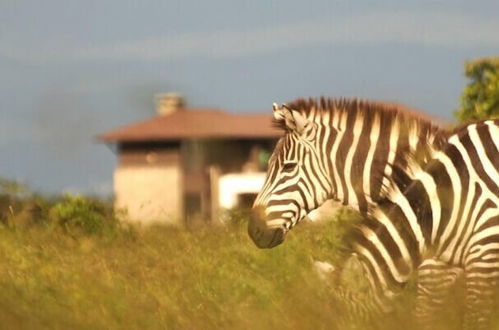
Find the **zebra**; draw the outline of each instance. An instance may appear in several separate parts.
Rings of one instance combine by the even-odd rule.
[[[392,225],[401,206],[412,209],[407,197],[416,192],[420,181],[412,179],[401,180],[405,173],[424,173],[423,168],[433,169],[437,160],[433,159],[431,165],[426,165],[429,155],[442,155],[438,152],[446,142],[450,143],[445,150],[450,150],[455,135],[447,140],[447,134],[435,128],[427,122],[398,112],[364,102],[340,100],[321,99],[320,103],[301,100],[283,108],[274,107],[274,115],[278,124],[287,131],[278,143],[269,164],[267,179],[262,190],[255,201],[253,216],[248,227],[249,235],[259,247],[272,247],[282,242],[286,233],[310,211],[320,205],[328,198],[333,198],[353,207],[377,220],[360,227],[356,248],[370,274],[371,287],[380,288],[384,296],[389,296],[387,278],[397,283],[404,283],[415,268],[420,278],[418,285],[418,306],[422,306],[429,300],[434,301],[439,297],[428,297],[427,291],[435,295],[437,289],[447,288],[459,274],[458,267],[446,267],[445,261],[430,255],[435,241],[425,242],[429,232],[415,231],[419,235],[410,239],[400,236],[414,227],[397,227]],[[410,217],[413,223],[418,220],[425,221],[430,214],[436,218],[441,217],[446,212],[431,214],[438,207],[430,208],[415,205],[419,217]],[[430,281],[425,281],[436,273],[446,280],[439,282],[439,286],[428,289]],[[455,240],[451,225],[444,226],[444,220],[441,227],[448,236]],[[391,240],[392,245],[385,246],[381,241],[383,237]],[[378,126],[387,118],[392,118],[384,128]],[[399,243],[410,243],[403,249],[396,249]],[[398,259],[391,258],[390,253],[398,254]],[[450,182],[459,182],[455,174]],[[492,136],[498,133],[491,127]],[[384,236],[377,236],[377,232],[383,232]],[[490,178],[479,182],[491,182]],[[492,196],[498,195],[492,189]],[[488,159],[495,160],[487,153]],[[461,215],[462,223],[467,223]],[[398,205],[405,199],[405,204]],[[420,307],[417,312],[423,313]]]
[[[308,99],[300,99],[281,108],[274,104],[275,124],[281,127],[286,133],[279,141],[269,162],[269,168],[264,185],[254,203],[253,218],[248,227],[249,234],[258,246],[270,248],[283,241],[285,233],[308,213],[322,204],[326,199],[335,199],[365,214],[368,210],[370,205],[378,203],[383,197],[383,187],[389,185],[392,167],[403,168],[407,165],[407,155],[414,155],[418,161],[424,162],[428,155],[428,145],[442,145],[442,130],[437,126],[415,114],[402,106],[355,99],[341,99],[321,98],[320,100]],[[310,175],[300,178],[298,174],[300,160],[308,163],[306,167],[312,169]],[[291,221],[283,221],[284,217]],[[276,198],[272,200],[272,193]]]
[[[495,291],[499,281],[499,120],[488,120],[463,126],[449,133],[446,144],[439,150],[435,150],[425,166],[411,160],[405,169],[394,167],[391,184],[387,186],[383,200],[369,212],[370,217],[360,226],[354,244],[354,249],[361,258],[372,282],[371,286],[377,288],[380,296],[389,292],[389,288],[405,283],[413,271],[417,273],[417,304],[416,312],[422,327],[434,328],[435,315],[442,307],[443,299],[459,277],[463,277],[466,285],[464,329],[488,329]]]
[[[254,203],[252,217],[248,227],[249,234],[258,247],[270,248],[281,243],[286,232],[308,214],[329,199],[336,200],[366,215],[370,206],[374,205],[384,197],[382,187],[390,184],[392,167],[403,168],[407,167],[408,155],[414,155],[414,159],[423,163],[428,158],[429,146],[437,147],[444,143],[442,130],[431,122],[410,112],[402,106],[355,99],[332,99],[323,97],[319,100],[311,99],[300,99],[281,108],[274,104],[274,123],[286,132],[277,143],[269,162],[266,180]],[[311,169],[308,174],[304,169]]]

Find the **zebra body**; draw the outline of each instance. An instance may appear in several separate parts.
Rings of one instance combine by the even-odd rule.
[[[494,294],[499,278],[499,121],[490,120],[469,125],[459,129],[450,135],[443,149],[434,151],[427,165],[423,167],[414,162],[405,169],[396,169],[391,178],[393,182],[388,187],[384,199],[370,212],[370,216],[360,228],[353,246],[361,258],[379,295],[387,295],[391,288],[406,282],[414,271],[418,274],[418,313],[424,325],[431,327],[431,317],[441,306],[443,298],[459,276],[463,275],[466,286],[466,306],[465,328],[487,329]]]
[[[431,297],[451,284],[466,263],[482,257],[483,248],[475,242],[483,233],[497,229],[475,232],[470,223],[480,227],[494,223],[497,197],[497,160],[492,154],[497,151],[497,124],[492,122],[485,123],[491,141],[471,155],[462,152],[465,144],[457,142],[461,139],[474,143],[486,133],[474,126],[469,126],[448,138],[447,134],[422,119],[374,104],[355,101],[335,101],[322,99],[320,103],[299,101],[283,109],[274,108],[276,121],[286,132],[279,142],[269,162],[269,169],[264,187],[255,202],[253,216],[248,228],[250,236],[259,247],[272,247],[282,242],[286,233],[308,213],[331,197],[370,216],[370,220],[360,227],[357,239],[353,242],[354,248],[362,258],[373,288],[379,295],[379,305],[384,303],[382,298],[391,296],[390,287],[406,282],[414,271],[420,276],[418,288],[418,311],[423,313],[424,308],[440,298]],[[460,177],[475,164],[482,168],[470,172],[467,181]],[[424,281],[437,273],[446,280]],[[470,277],[483,278],[478,272],[468,272]],[[494,255],[489,254],[490,265],[495,266]],[[484,192],[481,198],[475,199],[477,192]],[[492,251],[497,248],[495,241],[490,244]],[[476,205],[487,205],[477,211]],[[489,161],[480,158],[484,153]],[[438,283],[432,287],[426,283]]]

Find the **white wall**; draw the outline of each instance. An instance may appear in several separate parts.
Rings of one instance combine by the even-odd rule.
[[[123,209],[127,210],[130,220],[145,223],[158,222],[175,224],[181,221],[183,208],[183,204],[182,174],[178,165],[146,166],[127,166],[119,167],[115,170],[114,177],[114,186],[116,199],[115,206],[118,209]]]
[[[253,193],[257,194],[263,186],[266,174],[265,172],[256,172],[254,173],[233,173],[220,176],[219,181],[219,207],[226,209],[230,209],[237,206],[238,194]]]

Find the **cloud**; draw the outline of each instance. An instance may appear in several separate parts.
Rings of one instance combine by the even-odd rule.
[[[441,47],[473,48],[478,47],[497,47],[499,43],[499,21],[492,16],[475,16],[457,12],[445,11],[424,12],[420,11],[387,11],[383,12],[373,12],[340,17],[296,22],[245,30],[230,30],[173,34],[119,42],[113,44],[73,45],[64,45],[61,49],[40,47],[34,52],[6,45],[0,45],[0,55],[19,60],[40,62],[47,61],[122,60],[171,60],[194,57],[225,58],[240,57],[294,49],[317,45],[338,44],[370,44],[391,42]]]

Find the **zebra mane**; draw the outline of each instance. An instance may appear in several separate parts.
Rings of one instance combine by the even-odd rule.
[[[407,129],[417,129],[417,138],[423,141],[428,141],[429,145],[440,147],[448,136],[450,132],[440,127],[432,121],[432,117],[421,112],[396,103],[388,103],[356,98],[336,98],[320,97],[319,99],[311,98],[306,99],[302,98],[297,99],[287,104],[287,107],[300,112],[310,120],[317,120],[325,113],[335,113],[341,116],[366,118],[366,122],[372,122],[375,116],[378,115],[381,122],[385,121],[391,124],[397,118],[405,125]],[[287,132],[286,124],[284,120],[274,120],[273,125]]]
[[[363,117],[372,118],[378,113],[382,120],[392,120],[396,117],[400,117],[404,120],[414,121],[426,132],[425,126],[436,133],[438,130],[437,126],[431,122],[431,117],[413,109],[411,109],[400,104],[375,101],[356,98],[338,98],[320,97],[319,99],[313,98],[300,98],[286,104],[288,108],[299,111],[308,118],[312,119],[327,112],[332,113],[350,114],[359,115]],[[285,123],[279,120],[274,121],[275,126],[286,130]]]

